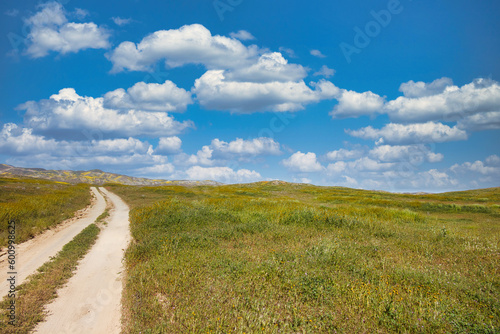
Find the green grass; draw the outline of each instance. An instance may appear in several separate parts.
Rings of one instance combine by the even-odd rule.
[[[351,333],[367,332],[372,333],[498,333],[500,329],[500,248],[499,188],[434,195],[409,195],[301,185],[259,183],[216,187],[136,187],[114,186],[112,190],[123,197],[131,206],[131,230],[134,242],[126,252],[127,276],[123,299],[125,333],[279,333],[321,333],[328,332]]]
[[[85,207],[90,204],[90,194],[88,185],[73,185],[43,180],[27,179],[16,179],[0,178],[0,247],[6,246],[8,232],[7,227],[10,220],[16,221],[16,243],[20,243],[25,241],[53,226],[73,216],[76,211]]]
[[[109,209],[110,208],[106,208],[102,214],[97,217],[96,222],[97,223],[102,223],[106,224],[105,220],[110,216]]]
[[[95,224],[91,224],[81,231],[72,241],[65,245],[61,251],[53,258],[40,267],[37,272],[29,277],[26,282],[18,286],[16,290],[16,320],[15,325],[10,325],[7,311],[11,298],[5,297],[0,303],[0,307],[2,311],[0,314],[0,332],[5,334],[12,333],[27,333],[33,329],[37,323],[43,321],[46,315],[44,310],[44,306],[53,299],[57,297],[57,289],[61,288],[69,279],[73,275],[78,263],[84,256],[95,242],[98,236],[100,230]]]
[[[106,207],[102,214],[101,214],[97,217],[95,222],[99,225],[100,224],[107,225],[107,219],[110,215],[110,212],[113,207],[113,203],[110,202],[105,194],[102,193],[100,189],[98,191],[102,194],[104,198],[106,203]]]

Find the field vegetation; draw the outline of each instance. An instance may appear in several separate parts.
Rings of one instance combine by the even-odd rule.
[[[73,216],[76,211],[85,207],[90,204],[90,195],[89,186],[84,184],[74,185],[62,182],[58,182],[35,179],[0,178],[0,247],[6,246],[8,238],[8,222],[14,219],[16,228],[16,243],[20,243],[27,240],[49,228]]]
[[[134,240],[126,253],[127,277],[123,299],[125,333],[322,333],[326,332],[351,333],[499,333],[500,327],[500,188],[440,194],[411,195],[328,187],[261,182],[255,184],[212,187],[133,187],[113,185],[109,187],[131,205],[131,230]]]

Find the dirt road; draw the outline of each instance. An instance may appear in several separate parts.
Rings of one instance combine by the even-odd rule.
[[[118,196],[101,188],[109,200],[113,203],[114,207],[108,220],[108,224],[101,232],[96,243],[79,265],[76,274],[71,278],[66,286],[59,290],[57,299],[46,307],[50,313],[45,322],[39,324],[35,329],[34,333],[103,333],[107,334],[120,333],[122,277],[122,257],[130,239],[129,226],[129,208]]]
[[[106,205],[104,197],[98,192],[96,188],[91,188],[95,198],[92,205],[83,210],[77,212],[74,218],[68,220],[34,238],[16,246],[16,268],[17,276],[16,285],[20,285],[28,276],[36,272],[38,268],[61,250],[65,244],[72,240],[77,234],[87,226],[95,221],[98,216],[105,210]],[[2,276],[7,275],[8,270],[6,256],[0,257],[0,272]],[[3,297],[8,293],[9,285],[5,278],[0,281],[0,296]]]

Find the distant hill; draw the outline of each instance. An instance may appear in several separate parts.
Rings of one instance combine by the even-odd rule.
[[[28,168],[16,167],[5,164],[0,164],[0,177],[23,177],[45,179],[62,182],[73,183],[85,183],[97,185],[102,185],[106,183],[116,183],[126,185],[160,186],[163,185],[182,185],[186,186],[201,185],[220,185],[221,183],[209,180],[201,181],[176,180],[172,181],[160,179],[153,179],[133,177],[112,173],[105,172],[101,170],[95,169],[88,171],[54,170],[48,170],[40,168]]]

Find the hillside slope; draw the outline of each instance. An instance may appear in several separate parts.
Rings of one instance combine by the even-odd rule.
[[[86,171],[56,170],[48,170],[40,168],[28,168],[16,167],[5,164],[0,164],[0,177],[24,177],[45,179],[62,182],[75,183],[86,183],[96,185],[102,185],[106,183],[115,183],[125,185],[158,186],[161,185],[182,185],[186,186],[195,185],[219,185],[220,183],[208,180],[204,181],[198,181],[176,180],[172,181],[159,179],[153,179],[133,177],[112,173],[105,172],[97,169]]]

